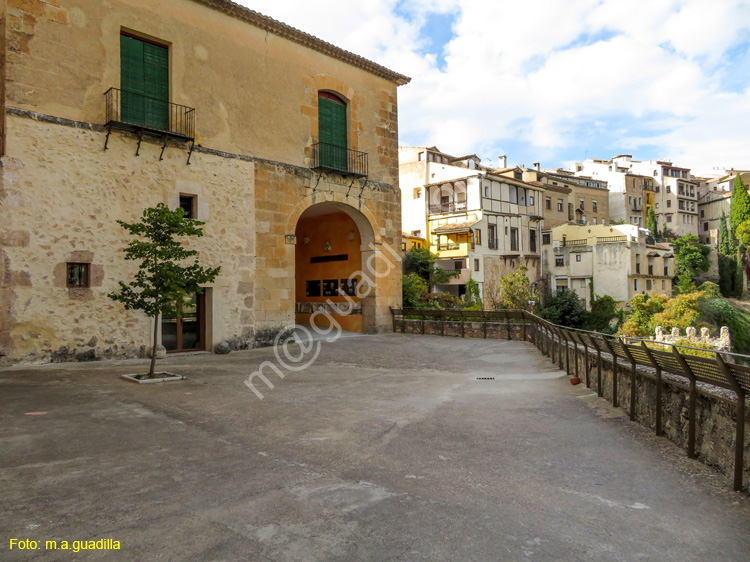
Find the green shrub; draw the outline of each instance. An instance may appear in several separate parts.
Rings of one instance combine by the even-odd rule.
[[[419,306],[423,296],[427,293],[428,289],[427,283],[418,273],[411,273],[402,277],[402,286],[403,306],[407,308],[413,308]]]

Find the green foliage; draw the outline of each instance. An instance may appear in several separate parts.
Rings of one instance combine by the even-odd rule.
[[[649,231],[651,232],[652,236],[656,237],[659,235],[657,219],[654,210],[653,206],[650,206],[647,213],[646,225]]]
[[[736,235],[738,229],[743,222],[750,220],[750,199],[740,173],[737,173],[733,184],[730,209],[730,226],[733,234]]]
[[[652,321],[653,327],[660,326],[669,329],[676,327],[684,331],[688,326],[697,326],[701,312],[700,307],[701,301],[705,296],[701,293],[696,291],[691,293],[681,294],[665,302],[662,311],[654,314]],[[654,334],[652,329],[649,335]]]
[[[618,332],[618,335],[623,335],[637,337],[646,337],[653,335],[656,324],[654,322],[654,316],[658,313],[662,312],[666,303],[669,299],[663,295],[655,295],[641,294],[633,297],[628,303],[631,311],[627,316],[625,321]]]
[[[718,244],[718,253],[725,256],[734,255],[736,252],[736,247],[730,234],[727,225],[726,216],[723,210],[722,212],[719,225]]]
[[[540,312],[540,316],[554,324],[575,328],[584,328],[588,319],[584,304],[575,292],[567,290],[554,295],[547,303],[544,309]]]
[[[599,297],[594,297],[592,301],[591,309],[588,313],[586,325],[586,329],[599,332],[610,333],[614,333],[615,329],[612,325],[613,319],[620,319],[621,313],[618,309],[616,302],[612,297],[607,295]]]
[[[742,309],[737,308],[728,301],[721,298],[712,298],[703,303],[702,310],[702,319],[716,327],[727,326],[731,334],[733,351],[739,353],[750,354],[750,313]]]
[[[742,295],[742,282],[741,265],[738,272],[737,255],[737,246],[734,242],[733,238],[727,227],[725,214],[722,212],[719,225],[718,254],[719,284],[722,296],[729,298]],[[750,236],[750,221],[746,221],[740,225],[737,231],[737,235],[743,237]]]
[[[741,223],[737,229],[735,233],[738,243],[750,249],[750,219]]]
[[[410,308],[418,307],[425,294],[428,292],[427,282],[419,275],[415,273],[411,273],[407,275],[403,275],[402,282],[403,307]]]
[[[402,262],[403,274],[408,275],[414,273],[423,278],[427,283],[429,288],[433,287],[437,284],[447,283],[450,279],[459,275],[458,271],[448,271],[436,265],[435,261],[438,257],[426,248],[412,248],[404,257]]]
[[[693,279],[699,271],[703,272],[707,271],[709,267],[708,256],[710,252],[710,247],[700,243],[696,235],[692,234],[687,234],[677,239],[674,243],[676,270],[678,277],[686,275]]]
[[[213,282],[221,268],[204,268],[195,260],[188,264],[181,263],[197,255],[198,251],[186,249],[178,237],[191,236],[202,237],[202,221],[184,218],[184,209],[171,210],[162,202],[155,207],[145,209],[140,222],[136,223],[117,222],[132,235],[142,238],[130,242],[124,252],[125,260],[141,261],[134,280],[128,284],[119,281],[120,290],[107,295],[110,299],[123,303],[127,310],[140,310],[150,317],[155,318],[162,314],[181,316],[182,306],[189,295],[202,292],[201,285]],[[150,376],[154,375],[155,353],[152,353]],[[155,329],[154,348],[156,339]]]
[[[466,284],[466,292],[463,298],[463,308],[475,310],[483,310],[483,304],[478,284],[471,276]]]
[[[527,267],[522,265],[515,271],[499,279],[501,295],[500,300],[496,305],[497,309],[516,309],[531,310],[530,300],[538,300],[538,298],[533,292],[530,281],[526,275]]]
[[[734,290],[734,297],[739,299],[742,297],[744,280],[744,274],[742,254],[738,253],[736,259],[735,267]]]
[[[710,299],[715,298],[719,298],[722,296],[720,291],[720,287],[715,283],[708,281],[704,281],[698,289],[703,294],[705,298]]]
[[[431,273],[435,266],[435,258],[437,257],[426,248],[413,248],[405,254],[402,262],[402,266],[404,275],[416,274],[429,283]]]
[[[692,293],[696,291],[696,286],[691,276],[684,272],[678,276],[677,280],[676,287],[678,294],[687,294]]]
[[[426,293],[423,298],[419,308],[430,309],[450,310],[453,309],[462,309],[464,304],[462,299],[447,293]]]

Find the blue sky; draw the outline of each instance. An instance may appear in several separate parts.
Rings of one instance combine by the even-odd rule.
[[[716,167],[750,169],[750,7],[750,0],[528,0],[522,3],[512,0],[370,0],[344,3],[321,0],[313,5],[302,1],[241,0],[243,4],[412,77],[412,83],[399,88],[399,135],[401,145],[436,145],[451,154],[477,153],[488,164],[504,153],[512,165],[541,162],[543,167],[567,167],[586,158],[607,158],[626,152],[638,159],[666,158],[704,173]]]

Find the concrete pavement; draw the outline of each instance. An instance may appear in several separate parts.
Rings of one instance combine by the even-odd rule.
[[[260,400],[243,382],[264,360],[277,361],[271,349],[216,355],[171,356],[159,365],[189,378],[183,382],[145,385],[124,382],[116,375],[143,370],[144,360],[5,369],[0,374],[0,557],[4,560],[233,560],[274,561],[497,560],[658,560],[745,561],[750,550],[750,500],[726,488],[725,479],[621,415],[581,385],[574,387],[530,343],[391,334],[321,342],[320,354],[310,367],[300,372],[284,371],[285,379],[264,370],[275,387],[255,384],[264,397]],[[120,551],[45,551],[44,540],[104,539],[120,540]],[[33,551],[8,550],[10,538],[39,540],[43,546]]]

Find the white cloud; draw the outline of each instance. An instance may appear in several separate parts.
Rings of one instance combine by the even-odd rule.
[[[435,144],[452,153],[500,154],[521,145],[533,147],[541,157],[584,159],[584,154],[570,154],[569,147],[586,147],[589,156],[608,157],[623,148],[640,157],[669,156],[676,162],[695,167],[722,165],[750,168],[750,155],[742,138],[750,128],[750,68],[735,68],[726,57],[727,51],[750,37],[750,3],[746,0],[555,0],[499,1],[459,0],[370,0],[358,2],[256,1],[246,2],[250,7],[412,77],[412,83],[399,89],[400,140],[412,145]],[[430,41],[419,33],[429,13],[454,15],[453,38],[445,47],[445,67],[437,68],[438,53],[423,53]],[[721,85],[726,76],[745,75],[743,92],[726,92]]]

